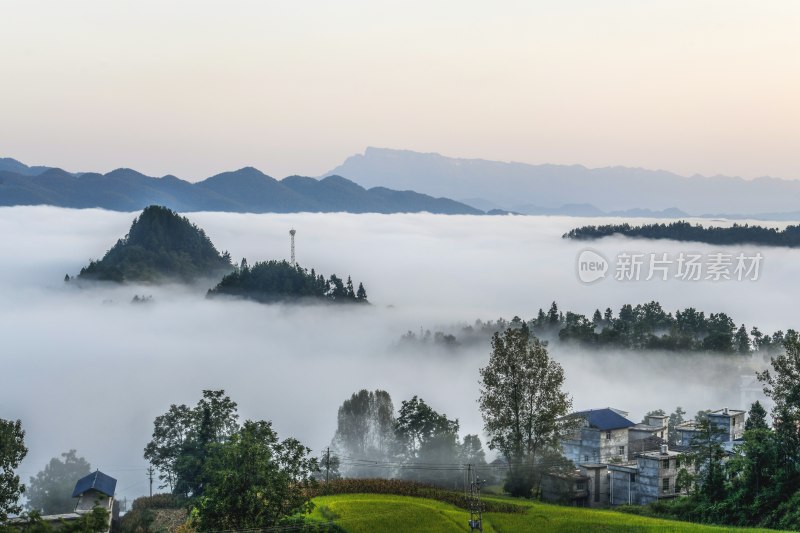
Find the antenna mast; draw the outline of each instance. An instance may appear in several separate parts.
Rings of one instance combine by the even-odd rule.
[[[290,234],[291,248],[291,263],[293,267],[296,264],[295,253],[295,237],[296,231],[293,227],[288,234]]]

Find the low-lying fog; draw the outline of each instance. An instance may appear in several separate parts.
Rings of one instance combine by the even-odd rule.
[[[236,261],[289,257],[288,229],[297,228],[297,262],[325,274],[352,275],[355,281],[364,281],[372,307],[289,306],[203,299],[206,286],[196,288],[124,286],[77,290],[62,283],[65,274],[75,275],[90,258],[99,258],[126,231],[136,214],[32,207],[0,209],[0,236],[4,252],[0,268],[0,315],[1,355],[0,418],[22,419],[30,452],[20,470],[25,482],[56,455],[73,447],[94,466],[118,478],[118,494],[131,498],[148,491],[142,449],[150,439],[153,419],[174,403],[196,404],[202,389],[223,387],[238,404],[242,418],[271,419],[281,436],[295,436],[317,451],[328,445],[334,432],[338,405],[355,390],[381,388],[389,391],[396,405],[417,393],[435,408],[461,420],[462,432],[482,432],[478,406],[478,369],[488,361],[489,346],[450,350],[426,347],[416,351],[395,348],[405,331],[518,315],[527,319],[556,299],[562,309],[591,314],[594,309],[659,300],[667,311],[692,306],[708,312],[726,311],[736,321],[768,332],[800,326],[793,296],[800,250],[759,248],[764,257],[759,281],[657,281],[621,282],[610,278],[588,286],[576,277],[576,256],[586,243],[563,240],[560,235],[572,227],[606,220],[559,217],[497,217],[319,214],[263,215],[194,212],[186,216],[205,230],[219,250],[229,250]],[[610,406],[628,410],[635,421],[651,409],[683,407],[692,415],[701,408],[739,407],[739,367],[730,360],[694,355],[583,352],[552,347],[566,371],[567,385],[577,409]],[[716,251],[718,246],[610,238],[590,245],[609,258],[624,250],[645,252]],[[133,295],[153,295],[153,304],[131,305]],[[730,247],[727,252],[753,251],[754,247]]]

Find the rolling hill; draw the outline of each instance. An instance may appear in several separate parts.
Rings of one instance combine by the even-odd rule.
[[[119,211],[136,211],[154,203],[179,211],[218,211],[264,213],[319,212],[381,213],[426,212],[441,214],[483,214],[482,210],[445,198],[437,198],[407,190],[393,190],[382,187],[365,188],[340,176],[329,176],[323,179],[295,176],[277,180],[251,167],[219,174],[197,183],[191,183],[170,175],[159,178],[149,177],[131,169],[117,169],[106,174],[90,173],[73,174],[57,168],[29,167],[14,159],[0,159],[0,206],[31,205],[49,205],[73,208],[102,208]]]
[[[350,533],[399,533],[409,531],[420,533],[445,533],[468,532],[469,512],[452,505],[434,500],[414,497],[377,494],[348,494],[332,496],[321,496],[314,499],[315,507],[312,518],[321,522],[332,522]],[[560,506],[514,499],[513,502],[526,508],[525,513],[485,513],[483,523],[485,533],[585,533],[602,532],[679,533],[766,532],[772,530],[712,526],[644,517],[614,511]]]
[[[202,229],[198,228],[187,219],[162,206],[149,206],[134,220],[127,235],[121,239],[98,261],[92,261],[82,269],[77,278],[85,280],[123,282],[156,282],[169,281],[190,282],[203,278],[218,277],[233,270],[228,253],[220,254]]]

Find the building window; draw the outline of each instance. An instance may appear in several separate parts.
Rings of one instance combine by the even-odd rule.
[[[670,463],[669,459],[666,459],[662,461],[662,465],[663,469],[668,470],[670,467]]]
[[[624,455],[625,453],[625,447],[623,446],[619,446],[618,452],[619,450],[619,455]]]
[[[589,461],[589,457],[588,455],[584,455],[584,462],[588,462]]]
[[[576,490],[578,491],[582,491],[587,490],[587,485],[585,481],[580,481],[576,483]]]
[[[609,440],[612,438],[612,432],[610,431],[606,431],[606,439]]]
[[[676,457],[676,469],[680,469],[680,458],[678,457]]]
[[[630,481],[631,483],[635,483],[636,479],[636,475],[634,473],[630,473]]]
[[[735,418],[731,418],[731,427],[734,427],[735,425]]]
[[[670,493],[669,478],[663,478],[662,481],[662,491],[665,493]]]

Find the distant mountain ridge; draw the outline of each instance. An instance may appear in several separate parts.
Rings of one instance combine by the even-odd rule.
[[[571,214],[569,206],[584,205],[576,214],[580,216],[618,215],[627,216],[719,216],[711,213],[726,213],[733,218],[746,216],[794,219],[799,214],[800,181],[766,177],[752,180],[721,176],[709,177],[699,176],[685,177],[667,171],[625,167],[612,167],[592,169],[577,165],[537,165],[445,157],[439,154],[369,147],[363,154],[354,155],[328,173],[340,175],[366,187],[378,184],[388,187],[412,189],[422,193],[454,198],[484,210],[496,209],[527,214]]]
[[[277,180],[251,167],[219,174],[197,183],[191,183],[170,175],[159,178],[146,176],[132,169],[120,168],[106,174],[90,173],[72,174],[57,168],[27,166],[13,159],[0,159],[0,206],[29,205],[49,205],[73,208],[102,208],[119,211],[136,211],[154,203],[179,211],[217,211],[262,213],[319,212],[383,213],[426,212],[441,214],[483,214],[482,210],[445,198],[436,198],[411,191],[401,191],[378,187],[366,188],[339,176],[329,176],[323,179],[295,176]]]

